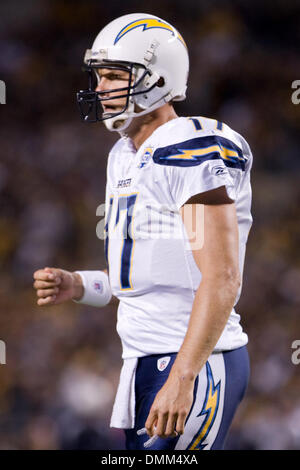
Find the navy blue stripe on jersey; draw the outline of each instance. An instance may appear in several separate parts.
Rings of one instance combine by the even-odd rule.
[[[105,261],[106,259],[107,271],[109,272],[108,250],[109,244],[108,230],[111,214],[112,210],[113,198],[114,197],[110,197],[109,200],[109,207],[107,216],[107,220],[104,228],[104,232],[105,238],[104,245]]]
[[[246,160],[243,156],[242,150],[230,140],[220,136],[213,135],[209,136],[199,137],[160,148],[156,149],[153,155],[153,161],[158,164],[163,165],[187,167],[196,166],[208,160],[216,160],[221,159],[227,167],[240,169],[244,172]]]
[[[202,130],[202,127],[200,122],[199,119],[195,118],[189,118],[189,121],[190,119],[193,123],[195,127],[195,130]]]
[[[132,233],[131,234],[132,229],[131,225],[133,214],[133,207],[137,198],[137,194],[132,194],[128,196],[123,196],[119,198],[125,200],[127,208],[126,217],[126,223],[123,234],[124,238],[121,256],[121,262],[120,279],[121,289],[132,289],[131,280],[132,253],[134,242],[133,238],[131,237]]]

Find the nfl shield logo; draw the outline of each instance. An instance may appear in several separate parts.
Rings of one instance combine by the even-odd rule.
[[[149,161],[152,156],[153,150],[151,147],[147,147],[144,152],[141,158],[141,162],[139,163],[138,168],[143,168]]]
[[[159,371],[161,371],[165,370],[169,363],[171,358],[170,356],[165,356],[167,357],[163,357],[157,360],[157,367]]]

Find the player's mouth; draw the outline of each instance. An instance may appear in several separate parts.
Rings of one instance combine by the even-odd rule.
[[[106,105],[103,103],[102,102],[103,112],[106,113],[114,113],[122,109],[122,107],[121,106],[113,105]]]

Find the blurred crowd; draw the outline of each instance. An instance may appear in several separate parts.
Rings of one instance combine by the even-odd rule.
[[[86,86],[84,75],[81,71],[83,55],[100,29],[111,20],[123,14],[137,12],[153,13],[173,23],[183,35],[189,48],[191,67],[187,100],[176,107],[178,114],[213,117],[230,125],[248,140],[254,155],[252,175],[254,224],[248,240],[242,295],[237,307],[244,328],[249,336],[251,375],[247,394],[236,416],[226,444],[227,449],[300,449],[300,366],[292,363],[292,342],[300,337],[299,315],[300,295],[300,199],[299,168],[300,105],[292,104],[292,82],[300,77],[298,17],[300,5],[295,1],[190,0],[147,1],[105,1],[5,0],[0,4],[0,78],[6,82],[8,103],[0,107],[0,299],[0,339],[6,342],[6,365],[0,365],[0,449],[123,449],[123,432],[108,427],[121,365],[121,346],[115,330],[116,306],[109,306],[101,310],[72,303],[50,309],[37,307],[32,284],[32,274],[36,269],[47,266],[58,266],[69,270],[105,268],[103,242],[96,237],[97,207],[104,202],[106,157],[117,136],[107,132],[101,124],[84,124],[80,121],[75,99],[76,92]]]

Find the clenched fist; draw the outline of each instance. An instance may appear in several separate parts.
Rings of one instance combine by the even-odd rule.
[[[52,268],[46,267],[46,268],[35,271],[33,276],[34,280],[33,286],[36,290],[38,299],[37,301],[37,305],[42,306],[49,306],[56,305],[71,299],[78,300],[83,296],[84,290],[82,283],[81,277],[76,273],[57,268]]]

